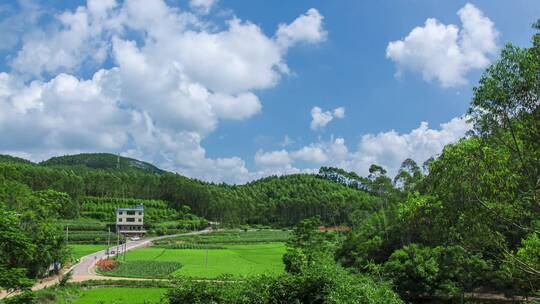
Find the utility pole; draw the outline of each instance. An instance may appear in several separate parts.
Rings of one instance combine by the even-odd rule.
[[[69,245],[69,225],[66,225],[66,246]]]
[[[205,263],[205,267],[207,273],[208,271],[208,243],[206,243],[206,250]]]
[[[107,251],[106,249],[107,255],[107,259],[109,259],[110,249],[110,226],[108,226],[108,231],[107,246]]]

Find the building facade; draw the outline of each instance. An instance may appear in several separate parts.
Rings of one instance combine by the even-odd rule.
[[[132,237],[135,236],[143,236],[146,232],[144,229],[144,206],[141,204],[134,208],[116,208],[116,231],[121,234]]]

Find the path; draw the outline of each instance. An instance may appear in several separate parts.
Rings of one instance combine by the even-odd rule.
[[[98,275],[95,271],[95,263],[99,260],[107,257],[107,249],[105,249],[82,257],[79,262],[65,272],[72,271],[72,277],[69,281],[76,282],[80,282],[90,280],[138,280],[133,278],[109,277]],[[164,239],[177,237],[209,233],[212,231],[211,227],[200,231],[178,234],[146,238],[135,241],[128,241],[126,247],[127,251],[147,246],[149,246],[152,242]],[[48,277],[43,279],[32,287],[33,292],[56,284],[58,283],[62,276],[63,275],[55,275],[57,276]],[[0,295],[0,300],[10,295],[1,290]],[[109,247],[109,251],[113,250],[118,254],[117,246]],[[119,246],[122,252],[122,246]]]

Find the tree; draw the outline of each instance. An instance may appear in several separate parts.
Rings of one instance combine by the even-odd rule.
[[[33,255],[36,251],[36,246],[32,243],[32,239],[25,234],[21,227],[21,223],[20,216],[14,212],[4,210],[0,205],[0,287],[10,292],[28,288],[32,285],[33,281],[27,278],[27,269],[28,261],[32,259]]]

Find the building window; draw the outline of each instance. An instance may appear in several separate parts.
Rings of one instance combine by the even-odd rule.
[[[123,214],[122,211],[119,211],[118,214],[121,215]]]
[[[138,222],[142,222],[142,218],[141,220],[139,217]]]
[[[127,218],[126,221],[129,222],[135,222],[135,218]]]
[[[135,215],[135,211],[127,211],[127,215]]]
[[[142,215],[142,212],[139,212],[139,215]]]
[[[122,218],[119,218],[118,221],[121,222],[122,222]]]

